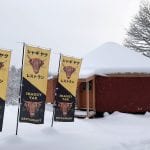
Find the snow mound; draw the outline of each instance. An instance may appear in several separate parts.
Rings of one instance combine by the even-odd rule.
[[[51,105],[47,105],[47,108],[45,114],[45,123],[42,125],[38,125],[23,123],[19,123],[19,129],[18,136],[15,136],[16,121],[17,111],[17,106],[6,106],[4,121],[4,126],[3,131],[0,135],[0,150],[51,150],[49,149],[56,150],[85,150],[83,149],[90,150],[150,150],[150,118],[147,114],[145,115],[140,115],[126,114],[118,112],[114,112],[112,115],[107,115],[103,118],[87,119],[75,119],[75,122],[66,123],[60,122],[54,122],[53,128],[49,125],[51,125],[52,112]]]

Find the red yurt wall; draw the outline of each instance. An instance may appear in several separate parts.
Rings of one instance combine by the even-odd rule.
[[[96,76],[96,80],[95,84],[96,88],[95,87],[96,93],[95,91],[96,101],[96,111],[99,112],[111,112],[115,111],[128,112],[141,112],[150,111],[150,76],[103,76]]]

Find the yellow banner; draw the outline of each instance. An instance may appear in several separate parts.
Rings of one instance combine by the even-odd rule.
[[[50,50],[43,49],[38,47],[34,47],[26,45],[25,48],[24,64],[23,71],[23,77],[27,80],[34,86],[38,89],[43,93],[46,95],[47,87],[48,72],[49,64],[50,54]]]
[[[80,69],[82,60],[80,59],[75,58],[73,57],[61,56],[60,64],[59,73],[59,77],[58,82],[64,87],[74,96],[76,96],[76,92],[77,84],[79,76]]]
[[[0,98],[5,101],[6,99],[7,88],[8,80],[8,76],[10,63],[11,53],[10,51],[2,50],[0,48]]]

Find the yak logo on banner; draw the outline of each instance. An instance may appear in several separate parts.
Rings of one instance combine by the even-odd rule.
[[[74,67],[70,66],[64,66],[63,69],[65,71],[67,79],[70,79],[72,74],[74,73],[76,69]]]
[[[30,58],[30,56],[28,56],[30,65],[31,65],[35,74],[39,73],[41,66],[45,65],[44,64],[44,60],[42,60],[39,58]]]
[[[45,105],[46,97],[47,83],[48,73],[50,54],[50,50],[46,50],[41,48],[29,46],[27,44],[25,47],[25,53],[23,69],[23,79],[22,84],[23,84],[22,88],[21,99],[20,116],[19,119],[21,122],[25,122],[37,124],[43,124],[44,122],[44,117]]]
[[[4,50],[0,50],[0,131],[2,131],[3,119],[5,106],[6,94],[7,89],[8,75],[10,62],[11,52],[9,51]]]
[[[69,122],[74,121],[75,100],[76,94],[77,83],[78,81],[80,68],[81,66],[81,59],[79,59],[71,57],[61,56],[59,72],[58,83],[56,90],[56,97],[55,95],[56,104],[54,110],[54,120],[57,121]]]
[[[42,102],[37,102],[25,101],[24,106],[25,106],[27,111],[29,114],[30,118],[34,118],[36,115],[36,113],[38,113],[40,107]]]
[[[72,103],[66,102],[58,102],[58,107],[61,112],[62,116],[64,116],[64,117],[68,115],[70,110],[71,110],[73,102]]]

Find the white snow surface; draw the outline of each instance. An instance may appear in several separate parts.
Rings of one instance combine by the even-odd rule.
[[[45,124],[41,125],[37,125],[25,123],[19,123],[19,131],[17,136],[15,135],[15,131],[17,110],[17,106],[6,106],[4,124],[3,132],[0,135],[0,150],[61,150],[120,150],[150,150],[150,114],[146,112],[146,115],[139,115],[127,114],[115,112],[109,116],[106,112],[104,118],[86,119],[75,119],[75,122],[69,123],[55,122],[53,127],[50,126],[51,122],[52,112],[49,106],[47,106],[45,117]]]
[[[124,72],[146,72],[150,73],[150,58],[148,58],[141,54],[127,48],[116,43],[111,42],[107,42],[96,49],[92,51],[83,58],[82,70],[84,70],[86,68],[94,70],[96,74],[105,73]]]
[[[80,79],[85,78],[87,78],[91,76],[95,75],[95,70],[91,69],[81,69],[80,74],[79,72],[79,77]]]

